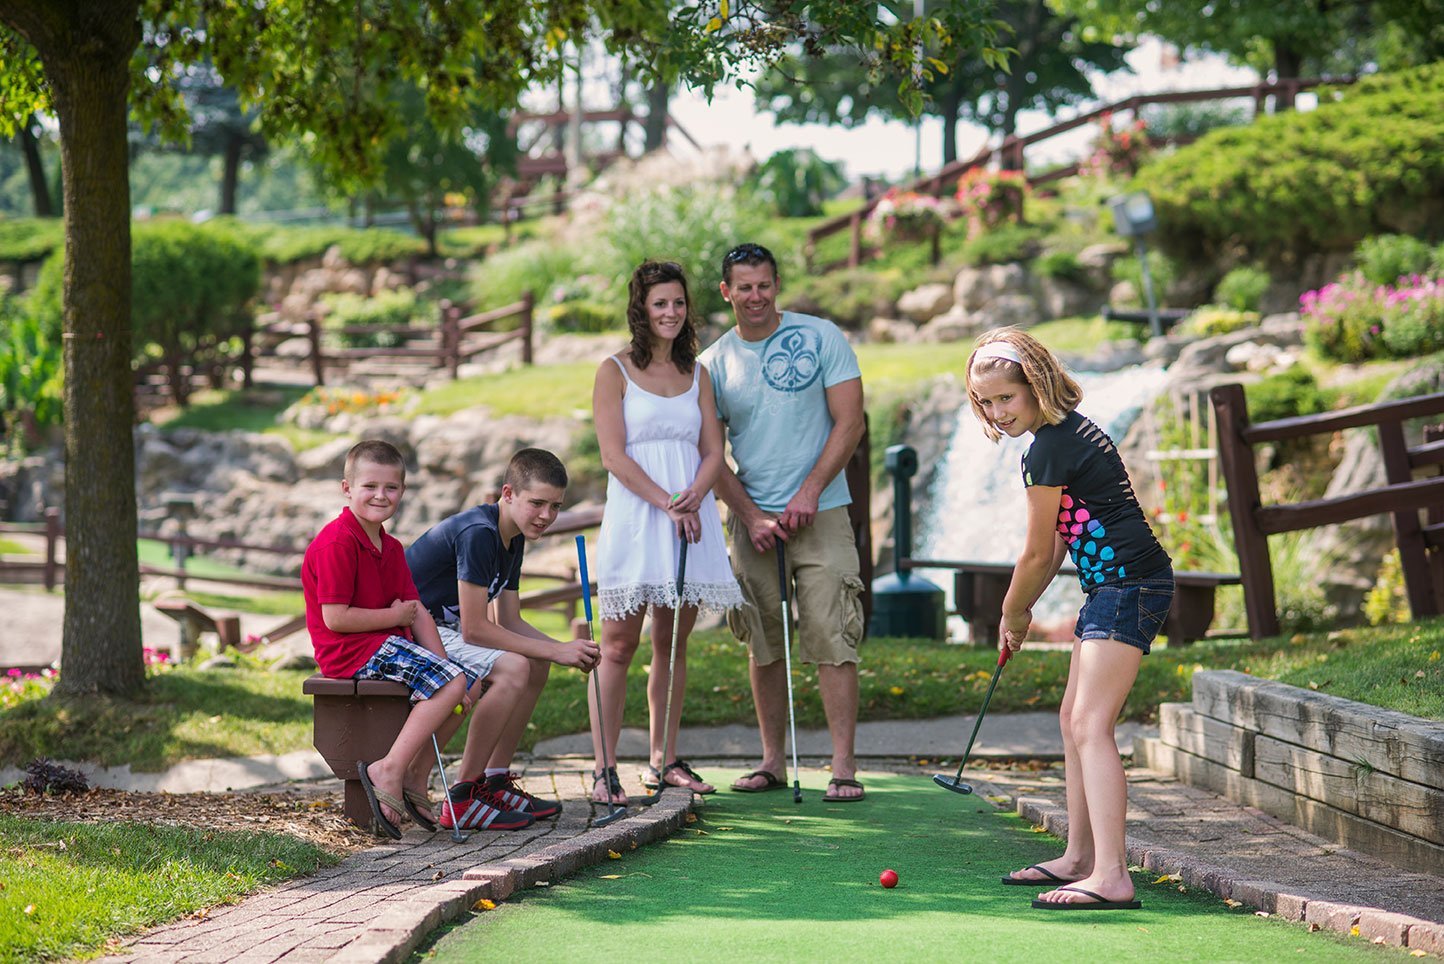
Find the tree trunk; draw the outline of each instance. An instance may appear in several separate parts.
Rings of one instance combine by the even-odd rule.
[[[942,120],[944,137],[942,164],[947,165],[957,160],[957,128],[964,98],[960,85],[954,84],[948,86],[939,104],[938,114]]]
[[[648,91],[647,96],[648,112],[644,127],[644,151],[649,152],[663,147],[666,141],[668,109],[670,97],[670,89],[668,84],[658,81]]]
[[[66,246],[63,287],[65,459],[66,597],[62,646],[62,673],[53,693],[57,697],[135,693],[144,683],[139,611],[134,451],[132,437],[135,410],[131,366],[131,246],[126,125],[130,59],[141,39],[138,0],[0,0],[0,17],[30,41],[40,56],[60,126]]]
[[[244,138],[233,131],[227,138],[224,153],[224,165],[220,193],[220,214],[233,216],[236,212],[236,200],[239,170],[244,146]]]
[[[1276,39],[1274,43],[1275,51],[1275,67],[1276,81],[1280,83],[1300,77],[1303,55],[1288,42]],[[1296,89],[1288,88],[1275,95],[1275,112],[1290,110],[1294,107]]]
[[[20,138],[22,150],[25,158],[33,200],[34,213],[37,218],[49,218],[54,216],[54,211],[37,138],[32,130],[37,121],[32,114],[20,127]]]

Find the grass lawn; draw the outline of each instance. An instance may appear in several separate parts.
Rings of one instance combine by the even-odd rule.
[[[0,537],[0,555],[30,555],[35,553],[13,540],[2,537]]]
[[[0,711],[0,764],[21,764],[39,755],[114,765],[129,761],[137,771],[161,769],[183,759],[291,752],[311,745],[311,704],[301,693],[302,671],[270,672],[244,657],[239,669],[203,671],[184,666],[152,677],[149,695],[140,701],[26,702]],[[1234,669],[1432,719],[1444,719],[1444,618],[1417,625],[1354,629],[1260,642],[1212,641],[1185,647],[1157,647],[1145,661],[1124,709],[1125,719],[1156,720],[1158,703],[1190,700],[1192,672],[1199,669]],[[993,651],[913,640],[881,639],[865,643],[860,680],[861,720],[920,719],[977,711],[997,660]],[[696,633],[688,647],[688,693],[683,713],[685,725],[754,724],[755,717],[746,670],[746,651],[725,629]],[[1069,661],[1067,652],[1026,651],[1008,664],[992,700],[991,714],[1058,708]],[[522,744],[587,730],[586,676],[574,670],[555,668]],[[624,725],[646,727],[645,683],[651,648],[646,641],[630,667]],[[793,666],[798,726],[819,727],[826,725],[814,674],[800,665]],[[453,739],[449,750],[462,751],[464,730]],[[555,620],[545,631],[560,633],[561,617]]]
[[[520,947],[534,964],[574,961],[580,948],[656,948],[669,957],[758,962],[831,961],[985,961],[1236,962],[1351,962],[1405,960],[1401,951],[1254,915],[1253,911],[1140,871],[1133,874],[1142,909],[1129,911],[1044,911],[1030,907],[1036,888],[1001,886],[1002,875],[1058,853],[1059,843],[985,801],[946,794],[922,776],[869,776],[867,801],[854,805],[820,804],[821,775],[798,807],[786,792],[751,795],[721,793],[708,799],[698,820],[667,841],[630,851],[547,888],[527,891],[450,929],[412,959],[439,964],[501,959]],[[888,891],[877,882],[883,868],[896,870],[900,884]],[[740,771],[715,774],[725,785]]]
[[[206,831],[160,824],[54,822],[19,819],[0,812],[0,848],[6,856],[0,899],[0,964],[71,959],[111,949],[121,936],[237,899],[260,888],[337,862],[337,858],[310,844],[280,835]]]

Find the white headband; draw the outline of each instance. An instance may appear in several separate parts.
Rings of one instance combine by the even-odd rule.
[[[978,348],[974,355],[974,362],[992,358],[996,358],[1010,361],[1022,365],[1022,360],[1016,349],[1005,341],[995,341]]]

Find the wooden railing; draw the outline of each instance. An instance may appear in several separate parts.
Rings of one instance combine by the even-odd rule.
[[[1444,568],[1444,523],[1439,520],[1444,501],[1444,475],[1414,480],[1415,469],[1444,465],[1444,441],[1428,441],[1416,447],[1406,445],[1403,422],[1444,413],[1444,393],[1254,424],[1249,421],[1243,386],[1232,384],[1214,388],[1209,394],[1217,419],[1219,449],[1242,578],[1249,632],[1255,639],[1279,634],[1279,625],[1267,536],[1383,514],[1392,515],[1410,609],[1416,618],[1444,612],[1438,584]],[[1253,451],[1254,445],[1369,426],[1377,429],[1387,482],[1386,486],[1335,497],[1288,504],[1263,505]],[[1420,510],[1430,510],[1429,524],[1420,523]]]
[[[514,341],[521,341],[523,364],[533,364],[534,314],[534,294],[527,290],[520,301],[489,311],[463,316],[461,307],[446,301],[440,302],[440,321],[436,327],[417,325],[359,325],[328,329],[323,326],[323,314],[313,308],[302,326],[283,321],[257,327],[246,335],[241,363],[244,386],[250,387],[255,360],[260,357],[276,357],[275,346],[260,347],[255,342],[265,335],[283,339],[304,335],[309,343],[306,358],[317,386],[325,385],[326,368],[344,366],[355,360],[375,358],[411,358],[432,360],[435,367],[446,369],[452,378],[457,378],[460,364],[481,353]],[[436,347],[329,347],[324,344],[325,335],[393,335],[402,338],[436,338]],[[513,318],[519,319],[518,326],[508,331],[492,331],[499,322]]]
[[[273,576],[249,573],[197,573],[184,567],[192,549],[230,549],[292,555],[301,555],[306,547],[261,545],[232,540],[201,539],[182,534],[139,532],[138,538],[166,542],[179,563],[175,568],[140,565],[140,574],[174,577],[183,589],[187,579],[191,579],[265,589],[298,591],[302,589],[299,577]],[[46,544],[43,562],[24,559],[0,559],[0,583],[43,584],[48,591],[63,585],[65,565],[61,558],[64,536],[57,508],[46,508],[44,523],[0,523],[0,533],[8,532],[45,535]],[[556,609],[570,620],[575,614],[575,603],[582,598],[583,587],[576,581],[574,568],[568,575],[546,572],[522,572],[525,579],[554,579],[562,585],[520,594],[522,608]],[[547,533],[547,537],[569,535],[593,529],[600,525],[603,509],[595,507],[561,512]],[[291,631],[302,628],[305,621],[297,620]],[[286,634],[273,632],[268,634],[273,641]]]
[[[1302,90],[1321,85],[1341,85],[1354,83],[1355,77],[1335,78],[1292,78],[1278,82],[1228,88],[1135,95],[1100,107],[1037,132],[1023,136],[1011,135],[996,146],[986,146],[971,158],[951,162],[933,174],[902,185],[901,190],[941,197],[950,186],[955,186],[965,173],[974,168],[984,167],[997,160],[1014,170],[1025,170],[1025,153],[1027,148],[1096,121],[1106,114],[1131,111],[1136,119],[1143,107],[1152,104],[1181,103],[1252,97],[1260,113],[1268,97],[1282,95],[1290,101]],[[856,209],[822,222],[808,232],[804,253],[809,271],[827,271],[839,266],[856,267],[871,253],[863,249],[862,226],[880,200],[880,196],[869,199]],[[822,265],[814,265],[819,241],[845,230],[850,233],[849,253],[845,261]],[[1072,164],[1027,179],[1033,187],[1076,174],[1080,165]],[[1150,140],[1157,145],[1186,143],[1190,138],[1179,138]]]

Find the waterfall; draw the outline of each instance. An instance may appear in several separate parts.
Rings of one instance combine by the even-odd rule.
[[[996,445],[987,439],[969,405],[964,404],[951,440],[931,490],[931,517],[918,520],[916,557],[925,559],[1015,563],[1025,543],[1026,499],[1020,471],[1021,458],[1031,441],[1030,435],[1015,439],[1004,436]],[[1161,391],[1167,376],[1162,367],[1137,366],[1111,373],[1074,373],[1085,394],[1078,410],[1106,431],[1119,444],[1144,407]],[[1035,623],[1047,626],[1070,624],[1083,600],[1076,576],[1058,576],[1034,608]],[[920,570],[928,579],[945,588],[949,610],[954,609],[952,573],[946,570]],[[949,617],[951,638],[966,641],[968,628],[957,616]]]

